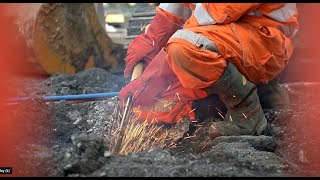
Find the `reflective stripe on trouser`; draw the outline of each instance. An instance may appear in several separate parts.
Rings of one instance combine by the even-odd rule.
[[[279,22],[284,23],[293,18],[296,13],[297,13],[296,4],[297,3],[285,3],[285,4],[282,8],[275,10],[272,12],[266,15],[268,17]],[[298,31],[299,30],[295,28],[290,25],[286,25],[279,28],[284,34],[290,37],[293,37]],[[263,15],[262,13],[257,10],[255,10],[253,11],[248,13],[248,15],[255,15],[259,17]]]
[[[185,20],[186,20],[190,17],[192,10],[185,6],[181,3],[160,3],[159,8],[160,8],[168,12],[180,17]]]
[[[214,84],[222,75],[227,65],[227,60],[233,62],[241,73],[252,82],[256,84],[262,82],[267,83],[271,80],[283,70],[287,64],[288,60],[292,53],[293,46],[291,40],[283,35],[278,29],[270,27],[268,36],[246,22],[237,23],[222,25],[212,25],[189,28],[177,31],[169,40],[167,46],[167,58],[168,63],[180,81],[183,87],[197,89],[205,88]]]
[[[209,50],[213,52],[218,52],[218,50],[215,44],[207,38],[204,36],[200,34],[197,34],[187,29],[182,29],[184,30],[179,30],[172,35],[171,38],[178,38],[183,39],[187,41],[192,44],[193,44],[198,47],[205,50]]]
[[[209,86],[215,83],[220,77],[223,73],[226,67],[226,60],[221,57],[218,53],[218,50],[214,42],[210,40],[206,37],[200,34],[195,33],[187,28],[182,30],[178,30],[169,40],[167,47],[167,60],[169,65],[177,76],[183,87],[188,88],[197,89],[201,89]],[[187,43],[173,43],[174,39],[182,40]]]

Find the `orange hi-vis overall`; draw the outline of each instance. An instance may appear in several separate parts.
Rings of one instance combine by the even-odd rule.
[[[299,27],[297,20],[298,15],[295,3],[195,3],[161,3],[157,8],[157,12],[163,14],[172,19],[185,20],[183,28],[175,32],[168,41],[165,51],[165,58],[179,81],[159,97],[159,105],[171,102],[171,106],[166,106],[165,111],[156,111],[154,107],[154,116],[150,116],[150,112],[142,111],[142,119],[147,117],[161,121],[170,123],[174,123],[187,116],[194,120],[195,116],[192,106],[192,101],[196,99],[204,98],[208,95],[202,89],[214,85],[220,78],[227,66],[227,61],[231,61],[245,77],[254,83],[267,83],[280,73],[286,66],[293,51],[293,43],[291,38],[295,35]],[[160,107],[156,103],[155,107]]]

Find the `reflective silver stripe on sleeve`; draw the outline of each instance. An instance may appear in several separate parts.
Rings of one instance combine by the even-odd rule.
[[[260,17],[264,15],[260,12],[261,11],[255,10],[252,11],[247,14],[250,15],[256,15],[254,16]]]
[[[252,11],[247,14],[249,15],[254,15],[256,14]]]
[[[278,9],[267,15],[264,15],[274,20],[282,23],[285,22],[291,18],[292,18],[296,11],[296,3],[286,3],[282,8]],[[278,28],[280,30],[287,36],[292,37],[298,32],[298,29],[294,28],[294,27],[289,25],[285,25]],[[263,15],[260,11],[256,10],[249,12],[248,15],[255,15],[259,17]]]
[[[202,34],[197,34],[189,30],[183,29],[184,30],[179,30],[174,33],[170,38],[170,39],[175,38],[183,39],[200,48],[203,49],[218,53],[219,52],[215,44],[210,40],[204,36],[200,35]],[[169,41],[170,43],[170,40]]]
[[[296,11],[296,3],[286,3],[285,6],[277,10],[276,10],[269,14],[267,16],[275,20],[280,22],[284,22],[291,18],[294,14]]]
[[[200,25],[207,25],[216,24],[216,22],[204,8],[203,9],[202,3],[197,3],[197,4],[195,8],[193,14],[194,12],[194,16]]]
[[[286,36],[290,37],[294,37],[295,35],[298,31],[299,30],[290,25],[284,25],[286,26],[282,26],[278,28],[281,32],[283,32]]]
[[[292,37],[294,37],[299,30],[295,28],[294,28],[292,33],[291,36]]]
[[[180,3],[160,3],[159,8],[160,8],[175,15],[180,17],[184,19],[185,20],[186,20],[191,16],[192,10]]]
[[[292,18],[296,11],[297,11],[296,7],[296,3],[286,3],[285,6],[279,9],[274,11],[266,16],[279,22],[285,22],[291,18]],[[298,31],[299,30],[295,28],[291,25],[286,25],[278,28],[287,36],[290,37],[294,37],[295,35]]]

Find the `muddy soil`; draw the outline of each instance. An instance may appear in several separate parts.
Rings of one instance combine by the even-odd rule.
[[[118,103],[117,97],[99,101],[78,103],[64,102],[45,104],[38,100],[20,104],[11,110],[13,115],[22,122],[27,119],[29,123],[21,123],[17,131],[21,128],[28,130],[28,136],[23,144],[17,145],[14,152],[19,154],[19,158],[31,169],[19,173],[29,176],[291,176],[302,175],[306,170],[300,167],[312,161],[304,151],[304,144],[298,138],[295,132],[298,127],[297,123],[291,123],[303,119],[303,112],[308,105],[307,101],[301,102],[306,94],[298,94],[293,91],[289,91],[290,97],[295,97],[289,110],[283,111],[265,110],[268,121],[268,129],[260,136],[221,137],[209,141],[206,137],[206,128],[205,123],[198,138],[185,139],[179,146],[173,148],[159,149],[152,149],[125,156],[114,155],[109,151],[107,135],[110,125],[110,119]],[[126,81],[121,76],[111,74],[102,69],[95,68],[72,75],[58,74],[46,79],[40,79],[20,78],[12,82],[21,85],[19,95],[23,96],[80,94],[119,91]],[[303,137],[304,143],[311,143],[308,137]]]

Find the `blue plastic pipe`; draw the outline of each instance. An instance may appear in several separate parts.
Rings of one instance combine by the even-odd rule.
[[[119,92],[112,92],[108,93],[102,93],[88,94],[72,95],[54,96],[47,96],[39,97],[41,98],[45,101],[47,102],[50,101],[56,101],[65,100],[69,101],[78,100],[91,100],[104,99],[110,97],[118,96]],[[39,98],[38,97],[22,97],[20,98],[14,98],[6,99],[3,101],[1,102],[12,103],[21,102],[30,100],[35,99]]]

